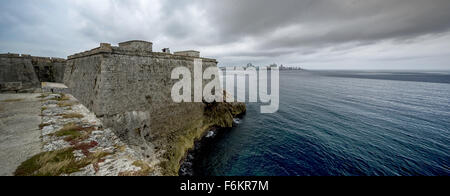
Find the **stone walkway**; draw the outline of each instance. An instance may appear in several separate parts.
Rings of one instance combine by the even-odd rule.
[[[39,125],[41,122],[41,117],[39,116],[41,112],[41,103],[39,98],[40,94],[0,94],[0,173],[1,176],[11,176],[17,167],[24,161],[41,151],[41,145]]]
[[[48,152],[72,149],[75,161],[80,162],[87,162],[86,166],[82,168],[77,172],[60,174],[62,175],[81,176],[118,176],[122,175],[127,176],[137,176],[158,175],[158,173],[143,160],[140,154],[131,149],[116,136],[111,129],[105,128],[95,114],[90,111],[71,95],[51,94],[43,98],[42,109],[42,129],[43,151]]]
[[[144,161],[144,157],[122,142],[110,129],[103,127],[102,123],[96,116],[69,94],[0,94],[0,175],[27,175],[98,176],[138,176],[161,175],[158,165],[150,165]]]

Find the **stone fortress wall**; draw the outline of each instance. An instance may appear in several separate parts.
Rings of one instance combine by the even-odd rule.
[[[194,59],[201,59],[203,71],[210,67],[217,67],[216,59],[201,58],[198,51],[183,51],[172,54],[167,48],[161,52],[153,52],[153,43],[144,41],[127,41],[115,46],[104,42],[94,49],[69,56],[67,60],[55,58],[33,57],[29,55],[7,54],[0,54],[0,92],[33,92],[41,87],[41,82],[63,82],[69,88],[69,92],[100,119],[106,127],[111,128],[120,139],[143,156],[150,165],[158,165],[162,175],[178,175],[180,164],[189,150],[193,148],[195,141],[200,140],[212,127],[231,127],[235,116],[244,113],[246,109],[244,103],[176,103],[172,101],[171,90],[177,80],[171,80],[172,70],[178,67],[187,67],[191,72],[191,77],[202,77],[194,75]],[[203,79],[203,87],[211,81]]]
[[[103,44],[98,48],[68,57],[65,79],[65,83],[71,90],[72,94],[82,102],[98,116],[103,117],[104,121],[111,126],[116,128],[125,139],[133,130],[139,129],[143,132],[152,134],[145,137],[166,133],[167,129],[179,129],[184,127],[187,122],[195,121],[197,117],[203,115],[203,103],[184,103],[178,104],[173,102],[171,98],[171,89],[176,81],[171,79],[171,73],[174,68],[181,66],[187,67],[193,72],[194,58],[190,56],[175,55],[164,53],[152,52],[152,43],[140,41],[120,42],[119,47],[114,47],[109,44]],[[216,60],[203,58],[203,68],[217,65]]]
[[[63,83],[64,77],[66,60],[61,58],[57,58],[37,57],[32,57],[32,64],[40,82],[46,82]]]
[[[97,48],[70,56],[67,61],[64,82],[71,90],[72,94],[99,117],[100,117],[105,125],[112,128],[121,139],[141,152],[149,161],[160,160],[161,164],[167,175],[176,175],[179,168],[179,164],[188,149],[194,145],[194,141],[201,138],[209,128],[215,126],[214,122],[204,116],[208,106],[203,103],[176,103],[172,101],[171,90],[176,81],[171,79],[172,70],[181,66],[186,67],[194,74],[194,59],[201,59],[203,64],[203,70],[209,67],[217,67],[216,59],[200,58],[199,52],[193,51],[176,52],[172,54],[168,52],[153,52],[152,43],[143,41],[130,41],[121,43],[117,46],[111,46],[111,44],[103,43]],[[208,84],[209,80],[203,80],[203,85]]]
[[[0,54],[0,92],[5,93],[10,93],[33,92],[38,91],[41,87],[41,82],[53,82],[62,83],[63,81],[65,65],[65,59],[58,58],[40,57],[33,56],[25,54],[18,54],[8,53],[6,54]]]

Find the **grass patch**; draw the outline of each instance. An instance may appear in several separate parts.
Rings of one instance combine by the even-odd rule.
[[[68,124],[67,124],[62,128],[58,131],[52,134],[53,135],[59,137],[65,137],[64,140],[68,142],[70,142],[74,144],[78,143],[78,142],[88,138],[91,133],[94,129],[95,128],[89,127],[85,128],[74,123],[70,123]]]
[[[55,133],[54,135],[60,137],[67,136],[76,137],[80,137],[82,134],[81,135],[80,131],[73,129],[75,130],[70,129],[66,129],[62,128],[65,130],[60,130]]]
[[[63,101],[64,102],[59,102],[57,105],[60,107],[70,107],[75,105],[76,103],[75,102],[71,102]]]
[[[70,174],[76,172],[90,164],[96,164],[101,161],[102,158],[109,155],[109,153],[99,151],[95,153],[90,154],[84,158],[79,161],[76,161],[73,152],[76,148],[68,148],[49,152],[44,152],[34,156],[24,162],[18,167],[14,173],[15,176],[59,176],[62,174]]]
[[[0,102],[7,103],[16,102],[20,102],[24,100],[25,99],[6,99],[8,100],[4,100],[0,101]]]
[[[141,168],[141,170],[137,171],[127,172],[123,172],[119,173],[119,176],[149,176],[151,172],[155,171],[146,163],[143,161],[140,160],[133,162],[132,166],[133,165]]]
[[[68,174],[76,172],[80,169],[79,165],[74,161],[75,159],[72,148],[68,148],[61,150],[41,153],[34,156],[21,164],[16,170],[14,174],[16,176],[56,176],[60,175],[64,173]]]
[[[213,127],[228,128],[233,127],[233,118],[239,115],[245,114],[246,110],[245,104],[237,103],[228,103],[216,103],[206,104],[205,111],[202,119],[193,122],[184,128],[170,133],[164,137],[165,143],[170,145],[163,145],[162,147],[166,152],[162,155],[163,159],[159,164],[162,170],[162,174],[166,176],[177,176],[179,171],[181,161],[182,161],[188,150],[194,148],[194,142],[202,138],[206,132],[208,130]]]
[[[42,129],[47,126],[48,126],[52,125],[48,123],[42,123],[39,125],[39,129]]]
[[[172,133],[165,137],[165,143],[171,145],[163,145],[162,147],[165,152],[162,156],[163,160],[159,164],[162,170],[162,174],[165,176],[177,176],[179,171],[181,161],[186,154],[186,152],[194,147],[194,142],[202,137],[213,125],[208,123],[205,119],[199,119],[194,121],[189,125],[184,128]]]
[[[142,169],[138,171],[136,172],[138,173],[134,173],[138,175],[136,176],[148,176],[153,170],[148,164],[143,161],[140,160],[138,161],[133,162],[133,165],[137,167],[139,167]]]
[[[126,148],[126,146],[124,145],[118,146],[120,145],[115,145],[115,148],[117,148],[119,152],[125,152]]]
[[[67,114],[63,114],[57,115],[63,117],[65,119],[73,118],[77,118],[80,119],[84,117],[84,115],[76,113],[71,113]]]
[[[35,98],[37,98],[41,99],[45,98],[49,96],[49,94],[42,94],[39,96]]]

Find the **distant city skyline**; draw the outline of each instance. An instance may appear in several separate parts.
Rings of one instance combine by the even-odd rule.
[[[95,47],[101,42],[115,44],[127,40],[146,40],[154,43],[154,52],[166,48],[175,51],[192,49],[200,51],[203,56],[217,59],[220,66],[244,66],[250,62],[259,66],[269,65],[274,62],[292,67],[299,66],[306,69],[409,70],[450,70],[450,7],[450,1],[446,0],[343,0],[339,1],[325,0],[285,0],[281,1],[261,0],[236,0],[218,1],[196,0],[189,1],[161,0],[137,0],[133,1],[105,0],[90,1],[84,0],[2,0],[0,4],[0,53],[18,53],[65,58],[69,55]]]

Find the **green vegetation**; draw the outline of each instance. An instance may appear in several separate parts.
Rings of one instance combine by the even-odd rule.
[[[194,147],[194,141],[202,138],[204,134],[212,125],[208,124],[204,124],[203,118],[201,118],[191,123],[189,126],[175,132],[169,133],[165,138],[166,141],[164,143],[172,145],[163,145],[165,152],[163,155],[163,161],[161,161],[159,165],[162,169],[162,174],[166,176],[174,176],[178,175],[178,171],[180,166],[180,162],[184,157],[186,152]]]
[[[61,116],[65,119],[74,118],[79,118],[79,119],[84,117],[84,115],[76,113],[71,113],[67,114],[61,114],[57,116]]]
[[[52,125],[47,123],[42,123],[39,125],[39,129],[42,129],[47,126],[48,126]]]
[[[165,160],[161,162],[159,166],[163,169],[163,175],[172,176],[178,175],[180,163],[186,155],[186,152],[194,147],[194,142],[202,139],[205,133],[213,127],[228,128],[233,127],[233,118],[246,112],[246,106],[242,103],[228,103],[216,103],[206,104],[204,116],[198,120],[191,123],[190,126],[172,133],[169,133],[166,137],[166,143],[171,145],[166,145],[164,150],[166,151],[163,156]]]
[[[90,127],[86,128],[79,126],[73,123],[68,123],[62,128],[58,131],[52,134],[52,135],[60,137],[65,137],[64,140],[68,142],[74,141],[78,141],[77,142],[85,139],[88,138],[91,133],[94,129],[95,128]]]
[[[35,98],[37,98],[41,99],[45,98],[49,96],[49,94],[42,94],[39,96]]]
[[[75,160],[73,153],[73,148],[69,148],[61,150],[49,152],[45,152],[34,156],[21,164],[17,169],[13,175],[20,176],[56,176],[60,175],[64,173],[68,174],[73,173],[79,171],[80,167]]]
[[[76,148],[71,147],[71,148],[48,152],[44,152],[34,156],[21,164],[16,170],[14,174],[16,176],[58,176],[64,174],[70,174],[76,172],[90,164],[95,164],[101,161],[102,158],[109,155],[109,153],[98,151],[100,152],[93,153],[78,161],[77,162],[75,158],[73,152]]]
[[[70,107],[76,105],[76,103],[74,102],[62,101],[64,102],[59,102],[57,105],[60,107]]]

